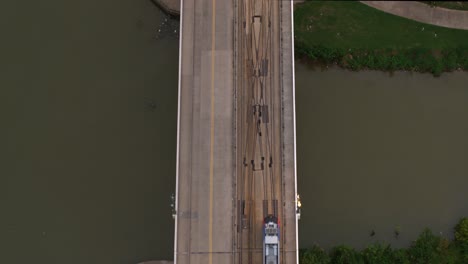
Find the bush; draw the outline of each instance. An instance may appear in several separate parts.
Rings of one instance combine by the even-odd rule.
[[[456,245],[455,246],[458,251],[460,255],[461,263],[468,263],[468,218],[462,218],[455,227],[455,241]]]
[[[362,256],[366,264],[384,264],[405,263],[409,263],[407,257],[405,251],[397,251],[399,250],[393,251],[390,246],[391,245],[374,244],[367,247],[367,248],[362,251]]]
[[[328,253],[323,249],[316,245],[309,249],[301,249],[299,253],[299,259],[301,264],[394,264],[468,264],[468,218],[462,218],[455,228],[455,240],[453,241],[434,235],[427,227],[412,244],[409,249],[397,249],[393,250],[390,245],[382,244],[372,244],[360,252],[350,247],[343,245],[335,247]]]
[[[456,70],[458,66],[457,57],[458,59],[457,53],[455,49],[451,49],[443,52],[443,62],[445,70],[450,71]]]
[[[449,255],[448,248],[450,244],[449,241],[433,234],[430,230],[426,228],[420,235],[416,241],[415,240],[408,250],[409,256],[411,263],[432,264],[437,264],[448,263],[446,256]]]
[[[456,226],[455,229],[455,241],[462,244],[467,244],[468,246],[468,218],[462,218]]]
[[[435,57],[430,49],[420,47],[397,51],[388,49],[383,51],[373,50],[366,51],[366,50],[332,48],[320,45],[307,46],[300,40],[296,40],[296,47],[297,54],[305,56],[313,62],[319,62],[329,64],[335,63],[345,68],[356,71],[361,69],[382,70],[387,71],[408,70],[422,72],[429,72],[436,76],[440,76],[442,72],[454,70],[460,68],[468,71],[468,48],[453,48],[442,51],[439,58]]]
[[[468,263],[468,244],[464,243],[466,244],[459,244],[457,248],[459,253],[461,262],[459,263]]]
[[[327,253],[321,248],[315,245],[313,247],[304,251],[302,251],[300,258],[300,263],[305,264],[330,264],[331,260]]]
[[[320,45],[308,46],[300,40],[296,40],[296,48],[297,54],[305,56],[313,62],[319,62],[329,64],[335,63],[345,68],[356,71],[361,69],[382,70],[386,71],[407,70],[422,72],[429,72],[436,76],[440,76],[442,72],[451,71],[460,68],[468,71],[468,48],[464,48],[460,47],[443,50],[438,58],[435,57],[432,50],[425,48],[418,47],[400,51],[387,49],[382,51],[376,50],[348,49],[332,48]]]
[[[406,249],[395,249],[393,255],[394,259],[394,263],[403,264],[410,264],[410,263],[407,251]]]
[[[343,245],[339,245],[341,246],[334,247],[331,251],[330,256],[331,254],[331,263],[336,264],[363,264],[365,263],[360,254],[354,249],[350,247]]]
[[[433,65],[431,72],[435,77],[439,77],[440,76],[444,69],[443,65],[441,64],[443,63],[437,62]]]

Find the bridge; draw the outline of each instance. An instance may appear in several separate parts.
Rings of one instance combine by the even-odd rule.
[[[268,215],[275,215],[279,220],[280,232],[279,253],[280,263],[287,264],[298,263],[297,203],[294,84],[293,17],[292,0],[182,0],[180,4],[181,30],[180,34],[177,157],[176,181],[174,263],[179,264],[263,263],[263,220]]]

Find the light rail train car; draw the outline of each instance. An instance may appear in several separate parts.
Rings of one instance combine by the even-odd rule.
[[[264,220],[263,235],[264,238],[263,243],[263,264],[279,264],[280,262],[279,256],[280,248],[280,230],[278,220],[278,218],[272,215],[268,215]]]

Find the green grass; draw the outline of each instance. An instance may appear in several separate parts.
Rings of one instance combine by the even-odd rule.
[[[468,2],[456,1],[419,1],[429,5],[439,7],[450,9],[459,10],[468,11]]]
[[[432,72],[436,75],[443,71],[450,71],[457,68],[468,69],[468,31],[444,28],[421,23],[382,12],[355,1],[308,1],[297,6],[295,12],[295,41],[298,54],[308,57],[312,60],[330,63],[334,62],[344,67],[356,70],[365,68],[369,69],[390,70],[412,70],[426,72]]]

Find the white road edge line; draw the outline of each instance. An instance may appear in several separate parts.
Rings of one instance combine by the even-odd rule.
[[[177,239],[178,235],[177,231],[178,223],[178,201],[179,197],[178,194],[179,186],[178,188],[179,180],[179,163],[180,131],[180,125],[181,103],[181,72],[182,54],[183,18],[183,4],[184,0],[180,0],[180,12],[179,43],[179,57],[178,88],[178,104],[177,125],[177,129],[176,164],[176,183],[175,206],[175,214],[174,249],[174,264],[177,264],[177,245],[178,241]]]
[[[292,49],[292,71],[293,105],[293,118],[294,140],[294,167],[295,189],[295,209],[296,231],[296,264],[299,264],[299,256],[298,229],[297,206],[297,162],[296,139],[296,116],[295,93],[295,62],[294,55],[295,57],[294,50],[294,5],[293,0],[291,0],[291,27],[292,33],[291,39],[292,45],[291,49]]]

